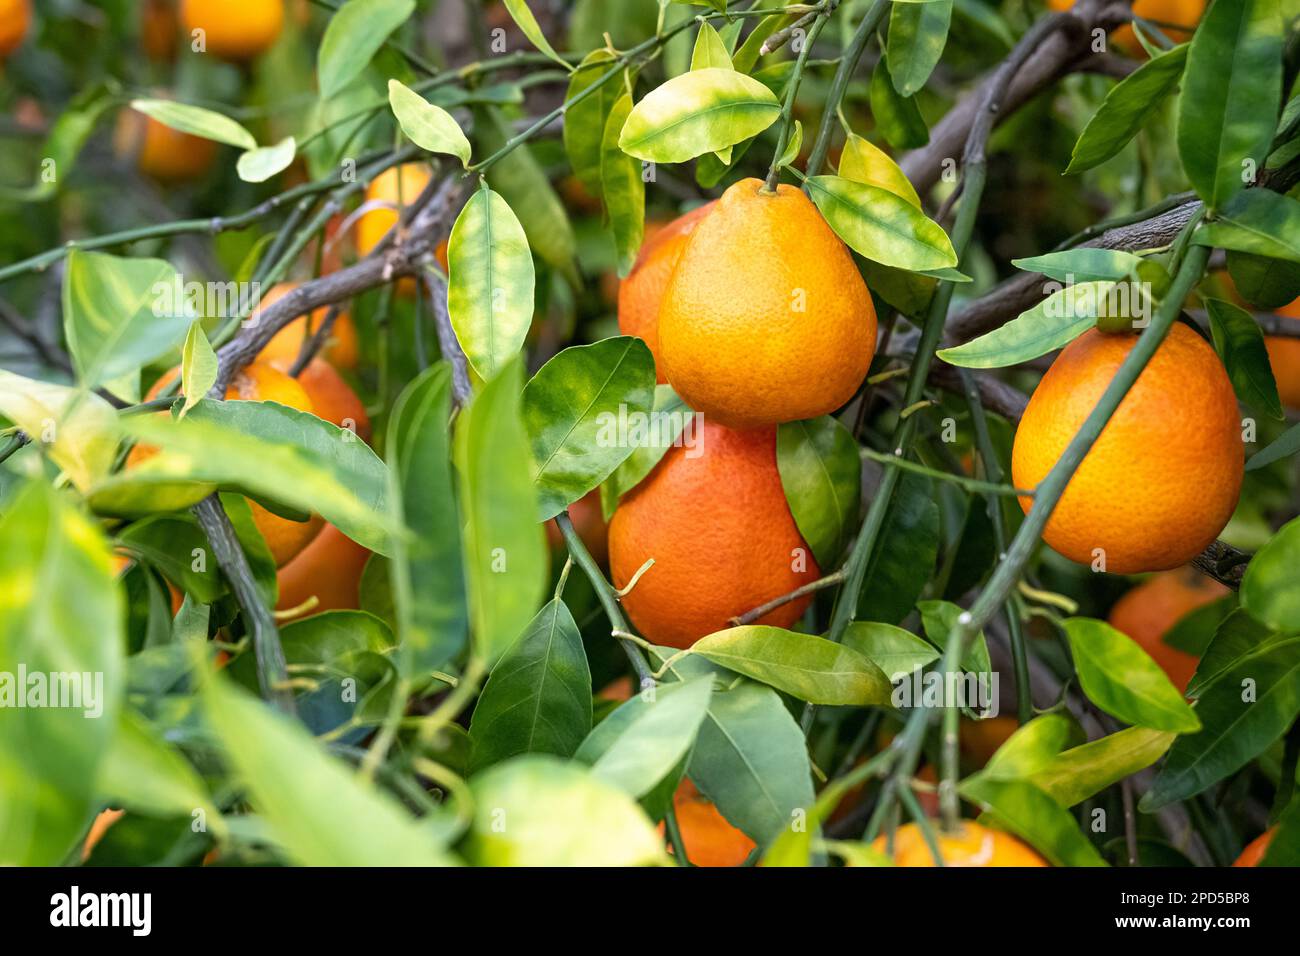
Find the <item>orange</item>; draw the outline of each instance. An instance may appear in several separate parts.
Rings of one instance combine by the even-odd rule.
[[[301,606],[314,596],[318,603],[299,617],[328,610],[357,609],[360,605],[359,587],[363,570],[371,552],[346,536],[333,525],[326,523],[308,545],[278,571],[279,595],[277,609],[286,610]]]
[[[126,812],[121,809],[105,809],[97,815],[90,828],[83,844],[81,858],[84,862],[89,858],[94,848],[103,837],[109,828],[115,824]]]
[[[359,256],[367,256],[400,221],[400,211],[420,196],[432,178],[432,170],[424,163],[414,162],[387,169],[375,178],[366,190],[364,204],[367,208],[357,223],[356,243]],[[407,278],[399,281],[397,291],[404,296],[414,296],[418,286],[414,279]]]
[[[1163,32],[1177,44],[1190,40],[1190,32],[1199,22],[1207,5],[1207,0],[1135,0],[1132,5],[1133,15],[1161,24],[1174,24],[1187,27],[1188,31],[1162,27]],[[1125,25],[1112,32],[1111,38],[1115,45],[1134,55],[1144,55],[1142,47],[1131,26]],[[1049,9],[1060,12],[1069,9],[1074,5],[1074,0],[1048,0]]]
[[[658,325],[660,308],[669,279],[689,237],[698,223],[712,211],[716,203],[707,203],[664,225],[647,224],[645,239],[632,270],[619,285],[617,298],[619,330],[622,334],[640,337],[646,342],[655,358],[658,383],[666,383],[659,357]]]
[[[940,855],[945,865],[951,867],[1045,867],[1049,865],[1039,854],[1016,838],[999,830],[988,828],[972,821],[962,821],[957,833],[945,833],[936,823],[935,834]],[[932,853],[916,823],[908,823],[898,828],[895,834],[893,860],[900,867],[932,867],[936,865]],[[888,853],[886,836],[882,834],[871,845],[879,853]]]
[[[227,0],[181,0],[181,18],[186,31],[193,37],[195,31],[202,30],[205,51],[224,59],[242,61],[254,58],[271,47],[280,34],[284,19],[283,0],[244,0],[238,3]]]
[[[1042,538],[1063,556],[1084,564],[1093,562],[1101,548],[1107,572],[1130,573],[1171,569],[1186,564],[1216,538],[1234,511],[1243,479],[1244,452],[1238,403],[1226,373],[1214,350],[1188,326],[1175,324],[1072,478],[1047,525]],[[1027,407],[1015,437],[1011,462],[1015,486],[1032,490],[1046,477],[1095,405],[1137,340],[1136,334],[1103,334],[1094,328],[1070,343],[1044,374]],[[1020,498],[1027,513],[1032,500]]]
[[[610,568],[614,585],[622,590],[648,558],[656,561],[622,600],[632,621],[650,641],[684,649],[703,636],[728,627],[728,620],[819,577],[818,567],[791,514],[776,465],[775,428],[737,432],[707,421],[692,447],[671,447],[650,475],[624,497],[610,522],[609,541]],[[755,623],[788,627],[799,618],[812,596],[780,606]]]
[[[7,57],[21,46],[30,27],[32,13],[31,0],[0,0],[0,58]]]
[[[1282,403],[1291,409],[1300,410],[1300,338],[1277,336],[1266,336],[1265,343],[1272,370]]]
[[[217,144],[210,140],[175,130],[150,117],[131,111],[124,111],[119,121],[114,141],[119,155],[133,160],[141,173],[163,184],[174,184],[200,178],[211,168],[217,152]]]
[[[983,768],[1001,746],[1020,726],[1017,718],[1007,715],[1002,715],[978,720],[962,719],[959,742],[961,750],[973,761]]]
[[[340,427],[352,430],[362,441],[369,442],[371,437],[371,423],[363,403],[334,367],[324,360],[317,358],[308,363],[298,377],[298,381],[311,400],[314,412],[317,416]],[[278,359],[270,364],[284,370]]]
[[[1237,867],[1255,867],[1259,866],[1278,828],[1274,826],[1263,833],[1247,845],[1232,866]]]
[[[876,341],[876,318],[870,295],[848,250],[800,190],[781,184],[776,194],[764,193],[761,180],[745,179],[730,187],[689,237],[667,287],[659,315],[659,356],[668,382],[691,407],[729,427],[745,428],[811,418],[836,410],[854,396],[872,360]]]
[[[1226,587],[1190,568],[1182,568],[1156,575],[1124,595],[1113,607],[1108,618],[1109,623],[1139,644],[1165,672],[1173,684],[1182,691],[1190,681],[1198,664],[1198,658],[1164,642],[1163,637],[1182,618],[1193,610],[1229,594]]]
[[[629,675],[624,675],[609,682],[595,697],[601,699],[617,702],[625,702],[631,698],[634,686],[632,679]]]
[[[745,833],[727,822],[715,805],[703,797],[689,778],[683,778],[674,796],[673,804],[686,856],[692,865],[700,867],[737,867],[744,863],[756,845]]]
[[[304,339],[314,335],[329,314],[330,306],[323,306],[308,314],[295,319],[278,331],[258,356],[258,361],[277,363],[284,362],[286,372],[298,358]],[[320,354],[337,368],[354,369],[358,361],[358,339],[356,329],[349,313],[341,310],[332,325]],[[261,312],[297,288],[298,283],[278,283],[264,294],[257,309],[250,315],[250,321],[256,321]]]
[[[170,62],[175,58],[177,36],[179,28],[177,13],[172,0],[145,0],[142,10],[141,21],[141,44],[148,58],[157,62]]]
[[[235,376],[226,393],[226,400],[271,401],[304,411],[316,413],[312,402],[305,390],[296,380],[269,364],[254,362],[243,369]],[[280,517],[254,501],[249,501],[254,521],[267,544],[278,566],[282,566],[307,545],[321,528],[324,520],[314,514],[306,521],[296,521]],[[128,456],[126,466],[132,467],[157,454],[157,449],[137,444]],[[179,371],[174,368],[159,378],[145,398],[151,400],[159,396],[166,386],[175,381]]]
[[[599,489],[594,489],[568,507],[570,518],[579,537],[597,563],[603,566],[608,562],[608,526],[604,518]],[[563,551],[565,547],[563,536],[554,522],[546,522],[546,532],[549,544],[554,550]]]

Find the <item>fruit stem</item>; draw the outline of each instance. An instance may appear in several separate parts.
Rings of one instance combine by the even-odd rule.
[[[822,10],[818,13],[800,51],[787,86],[785,102],[783,106],[783,121],[776,148],[762,192],[775,194],[781,169],[781,160],[786,148],[794,121],[793,112],[795,101],[809,54],[816,42],[823,28],[837,7],[840,0],[825,0]]]

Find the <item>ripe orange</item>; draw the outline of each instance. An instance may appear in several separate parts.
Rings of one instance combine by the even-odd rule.
[[[673,803],[684,848],[691,864],[700,867],[736,867],[744,863],[756,845],[745,833],[731,825],[722,815],[715,805],[703,797],[689,778],[683,778],[674,796]]]
[[[1207,0],[1135,0],[1132,5],[1133,15],[1161,24],[1173,24],[1187,27],[1188,30],[1161,28],[1176,44],[1190,39],[1190,31],[1198,24],[1207,4]],[[1136,37],[1132,27],[1126,24],[1112,32],[1111,39],[1117,47],[1134,55],[1143,55],[1142,46]],[[1058,12],[1072,8],[1075,0],[1048,0],[1048,8]]]
[[[1172,683],[1181,690],[1186,688],[1196,669],[1198,658],[1164,642],[1162,638],[1182,618],[1193,610],[1229,594],[1226,587],[1190,568],[1181,568],[1156,575],[1125,594],[1113,607],[1108,618],[1110,624],[1137,642],[1166,673]]]
[[[254,362],[243,369],[234,377],[225,395],[227,400],[271,401],[304,411],[316,412],[311,400],[300,383],[278,369],[264,363]],[[282,566],[307,545],[321,528],[324,519],[314,515],[306,521],[295,521],[280,517],[254,501],[250,501],[255,524],[264,538],[278,566]],[[132,467],[158,453],[156,448],[136,444],[128,456],[126,467]],[[177,378],[179,370],[174,368],[159,378],[146,396],[146,400],[154,399]]]
[[[599,489],[594,489],[569,506],[569,514],[575,530],[585,546],[598,564],[604,566],[608,560],[608,526],[604,518]],[[565,551],[563,536],[553,521],[547,521],[546,532],[550,547],[558,551]]]
[[[326,523],[305,548],[280,569],[277,575],[279,594],[277,609],[286,610],[300,606],[314,596],[319,602],[297,618],[335,609],[355,609],[360,606],[359,587],[363,570],[371,552],[346,536],[332,524]]]
[[[318,330],[331,310],[328,306],[322,306],[311,313],[295,319],[276,333],[258,356],[258,362],[287,363],[286,370],[291,367],[298,357],[304,341]],[[341,310],[332,325],[320,354],[337,368],[352,369],[357,366],[359,349],[356,329],[349,313]],[[263,295],[258,308],[253,311],[250,320],[255,321],[263,310],[271,306],[297,287],[298,283],[287,282],[277,284]]]
[[[1013,836],[972,821],[962,821],[958,833],[945,833],[936,825],[936,841],[944,864],[949,867],[1045,867],[1049,865],[1038,853]],[[935,867],[933,856],[917,823],[908,823],[898,828],[895,834],[893,860],[900,867]],[[886,836],[882,834],[871,845],[879,853],[888,853]]]
[[[146,0],[143,5],[140,24],[141,28],[141,44],[148,58],[157,62],[169,62],[174,59],[179,25],[176,9],[172,0]]]
[[[233,3],[228,0],[181,0],[181,17],[186,31],[193,36],[195,30],[202,30],[206,52],[228,60],[242,61],[251,59],[270,49],[283,28],[284,8],[282,0],[261,0]]]
[[[648,640],[684,649],[702,636],[726,628],[728,620],[819,577],[819,569],[791,514],[776,465],[775,428],[738,432],[707,421],[694,448],[672,447],[647,478],[623,498],[610,523],[609,542],[610,566],[614,586],[624,588],[647,559],[656,561],[622,600],[630,617]],[[787,627],[797,620],[809,602],[809,596],[771,611],[756,623]]]
[[[118,154],[124,158],[133,160],[141,173],[163,184],[174,184],[200,178],[211,168],[217,152],[217,144],[210,140],[175,130],[151,118],[127,109],[121,114],[115,135],[115,143]]]
[[[781,184],[776,194],[764,193],[762,181],[748,178],[731,186],[689,237],[667,287],[659,315],[659,354],[667,380],[691,407],[729,427],[745,428],[811,418],[834,410],[852,398],[869,368],[876,344],[876,318],[870,295],[848,250],[800,190]]]
[[[365,194],[364,205],[376,204],[361,215],[356,227],[356,244],[359,256],[367,256],[400,221],[400,211],[420,196],[432,177],[432,170],[424,163],[414,162],[387,169],[372,181]],[[406,278],[398,282],[397,291],[404,296],[414,296],[417,286],[415,279]]]
[[[1002,744],[1020,727],[1017,718],[1007,715],[1002,715],[978,720],[962,719],[959,739],[962,752],[980,767],[985,766]]]
[[[647,222],[645,239],[633,268],[618,287],[618,321],[621,334],[640,337],[646,342],[655,358],[658,383],[666,383],[659,355],[658,321],[660,308],[669,279],[692,231],[716,204],[711,202],[690,211],[665,225],[656,226]]]
[[[20,47],[29,29],[32,15],[31,0],[0,0],[0,58],[7,57]]]
[[[1265,343],[1281,401],[1284,405],[1292,409],[1300,410],[1300,338],[1277,336],[1266,336]]]
[[[1274,826],[1263,833],[1247,845],[1232,866],[1237,867],[1255,867],[1259,866],[1278,828]]]
[[[342,428],[352,429],[362,441],[369,442],[371,437],[371,423],[363,403],[334,367],[324,360],[317,358],[308,363],[298,377],[298,381],[311,400],[314,412],[317,416]],[[269,363],[284,371],[286,367],[279,359]]]
[[[1244,451],[1237,400],[1225,371],[1213,349],[1186,325],[1175,324],[1072,478],[1043,532],[1044,541],[1065,557],[1087,565],[1104,551],[1105,570],[1121,574],[1165,570],[1186,564],[1216,538],[1236,507],[1243,477]],[[1013,481],[1019,488],[1034,489],[1053,467],[1098,400],[1138,338],[1131,334],[1106,334],[1091,329],[1066,347],[1042,378],[1027,407],[1015,437],[1012,464]],[[1021,506],[1027,513],[1032,500],[1021,497]]]

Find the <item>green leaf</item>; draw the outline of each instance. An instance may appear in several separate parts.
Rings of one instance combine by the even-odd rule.
[[[694,655],[679,658],[667,670],[667,678],[676,682],[718,672],[727,678],[726,690],[716,686],[689,762],[688,773],[703,795],[717,806],[723,817],[765,847],[814,804],[809,758],[803,734],[775,690],[746,680],[735,682],[731,674]],[[664,661],[673,649],[659,650],[659,658]]]
[[[652,694],[637,693],[601,721],[584,740],[574,756],[575,760],[591,766],[593,774],[639,799],[652,791],[679,766],[688,755],[707,712],[711,698],[713,678],[707,676],[656,687]]]
[[[189,312],[178,274],[170,264],[162,260],[120,258],[105,254],[75,250],[68,257],[62,289],[64,332],[80,384],[92,389],[132,374],[182,343],[195,316]]]
[[[1190,183],[1211,210],[1218,210],[1243,189],[1263,164],[1274,135],[1281,95],[1283,35],[1278,0],[1241,0],[1237,2],[1217,2],[1211,5],[1191,39],[1180,99],[1177,133],[1178,151]]]
[[[473,747],[470,765],[472,773],[521,753],[544,753],[572,757],[592,728],[592,687],[585,649],[576,623],[564,602],[557,598],[545,605],[520,637],[497,662],[475,708],[469,731]]]
[[[470,781],[475,803],[474,820],[465,850],[471,863],[480,866],[594,866],[637,866],[664,862],[662,839],[633,799],[617,787],[602,780],[584,766],[545,755],[527,755],[498,765]]]
[[[733,69],[732,59],[727,47],[715,28],[707,21],[701,21],[692,54],[690,69],[694,71],[708,68]]]
[[[615,80],[606,80],[596,92],[567,108],[563,128],[563,141],[569,161],[575,175],[592,195],[602,195],[602,143],[607,120],[614,105],[624,93],[623,86]],[[571,102],[603,78],[614,64],[615,55],[606,49],[596,49],[587,55],[570,77],[565,102]]]
[[[1300,630],[1300,582],[1295,571],[1300,567],[1300,519],[1293,519],[1281,528],[1254,556],[1247,567],[1240,591],[1241,604],[1255,619],[1282,632],[1293,633]]]
[[[1246,463],[1245,471],[1253,471],[1295,454],[1300,450],[1300,423],[1290,428],[1264,449],[1252,456]]]
[[[544,533],[537,521],[538,501],[531,475],[531,455],[521,419],[522,361],[515,358],[490,380],[460,416],[453,441],[464,535],[464,548],[471,626],[477,654],[490,666],[506,651],[536,614],[544,595],[548,559]]]
[[[605,510],[607,517],[621,496],[634,487],[650,473],[670,447],[683,439],[686,424],[694,414],[669,385],[656,385],[651,421],[660,423],[658,428],[644,430],[635,436],[638,440],[630,454],[613,472],[602,487],[602,499],[612,502]],[[699,434],[695,424],[687,436]]]
[[[795,120],[794,127],[789,139],[778,161],[778,165],[782,167],[789,167],[795,164],[800,154],[803,143],[803,129],[802,124],[799,120]],[[732,149],[728,146],[728,152]]]
[[[558,55],[544,35],[536,19],[527,4],[524,0],[504,0],[504,5],[520,29],[532,44],[545,55],[565,68],[570,69],[568,63]]]
[[[342,92],[365,68],[384,44],[390,34],[412,17],[416,6],[415,0],[348,0],[331,18],[321,41],[318,55],[317,72],[321,100],[328,100]]]
[[[475,372],[484,379],[490,379],[520,351],[533,318],[535,273],[529,245],[518,219],[503,198],[485,187],[475,192],[458,216],[451,232],[448,251],[449,275],[448,312],[458,341]]]
[[[913,97],[899,95],[891,76],[890,61],[887,51],[879,60],[872,74],[869,91],[871,111],[879,129],[891,146],[899,150],[916,149],[929,143],[929,131]]]
[[[1206,303],[1214,345],[1222,358],[1238,398],[1248,405],[1262,410],[1275,419],[1284,420],[1284,414],[1261,330],[1251,314],[1226,301],[1208,298]]]
[[[1155,763],[1169,748],[1176,738],[1175,733],[1140,727],[1131,727],[1060,753],[1029,773],[1029,781],[1050,795],[1062,807],[1072,807],[1131,775]]]
[[[936,355],[948,364],[971,368],[997,368],[1015,365],[1060,349],[1097,324],[1097,315],[1118,283],[1107,281],[1089,281],[1065,286],[1006,324],[963,345],[939,350]]]
[[[1107,713],[1130,724],[1179,733],[1196,732],[1201,726],[1201,721],[1163,671],[1136,642],[1103,621],[1085,618],[1070,618],[1063,623],[1081,686],[1090,700]]]
[[[848,429],[830,415],[815,419],[781,424],[777,433],[777,463],[784,491],[800,534],[809,545],[819,566],[831,567],[856,528],[861,488],[861,467],[856,443]]]
[[[1265,256],[1300,263],[1300,202],[1288,196],[1265,189],[1248,189],[1238,194],[1220,211],[1217,219],[1202,225],[1193,233],[1192,240],[1196,244]]]
[[[1082,736],[1079,726],[1072,718],[1060,713],[1049,713],[1033,719],[1019,727],[997,750],[987,762],[982,773],[1002,779],[1025,779],[1051,762],[1074,739]]]
[[[227,591],[226,585],[215,562],[205,562],[196,570],[195,552],[205,553],[210,546],[206,537],[191,515],[161,515],[133,522],[120,531],[117,538],[118,544],[160,571],[169,581],[204,604],[211,604]]]
[[[859,597],[858,619],[896,624],[909,614],[935,570],[940,538],[940,514],[929,478],[912,473],[904,473],[900,478],[880,532],[879,543],[868,565]]]
[[[1188,44],[1182,44],[1149,60],[1114,86],[1107,94],[1097,111],[1088,121],[1073,148],[1070,162],[1064,174],[1078,173],[1095,167],[1116,156],[1136,134],[1179,83],[1182,78],[1187,58]]]
[[[891,5],[886,49],[889,61],[893,65],[890,71],[894,87],[899,96],[908,97],[922,89],[940,58],[946,44],[953,6],[952,0],[929,0],[929,2],[901,2]]]
[[[181,418],[205,396],[215,383],[218,369],[217,358],[203,330],[202,323],[196,320],[189,329],[182,350],[182,360],[181,364],[183,403],[177,417]]]
[[[1134,272],[1143,261],[1140,257],[1126,251],[1086,247],[1077,247],[1038,256],[1011,260],[1011,264],[1019,269],[1042,274],[1060,282],[1073,284],[1086,282],[1119,281]]]
[[[107,473],[114,463],[118,439],[117,413],[107,401],[95,393],[27,378],[0,368],[0,415],[24,431],[66,474],[75,487],[85,492]]]
[[[471,156],[471,146],[457,122],[447,111],[431,103],[419,94],[396,79],[390,79],[388,86],[389,104],[405,135],[417,146],[432,153],[455,156],[468,168]]]
[[[1300,267],[1295,263],[1230,250],[1226,255],[1227,269],[1238,294],[1254,307],[1264,309],[1278,309],[1300,297]]]
[[[917,603],[926,637],[942,650],[947,647],[947,643],[965,611],[959,606],[949,601],[937,600],[928,600]],[[981,631],[970,644],[960,664],[964,670],[978,674],[988,674],[992,670],[985,636]]]
[[[644,238],[645,188],[640,162],[624,153],[618,146],[618,137],[632,108],[631,94],[623,94],[614,105],[609,114],[604,129],[600,165],[601,192],[604,197],[617,257],[617,270],[620,278],[626,278],[635,264]]]
[[[252,149],[242,153],[237,162],[237,172],[241,180],[252,183],[265,182],[286,169],[293,163],[297,153],[297,144],[294,137],[290,136],[271,146]]]
[[[884,188],[835,176],[815,176],[806,180],[812,199],[837,235],[857,253],[875,262],[914,271],[939,269],[957,266],[957,256],[946,233],[909,201]]]
[[[216,674],[209,674],[200,682],[204,711],[232,767],[246,789],[246,795],[288,857],[297,864],[309,866],[417,866],[444,865],[450,862],[432,827],[415,819],[395,800],[354,774],[352,770],[326,752],[301,724],[273,710]]]
[[[1187,688],[1188,696],[1195,698],[1199,697],[1204,688],[1219,678],[1258,647],[1273,637],[1272,630],[1260,623],[1245,610],[1238,608],[1223,619],[1217,627],[1209,645],[1200,657],[1196,671]]]
[[[815,704],[864,706],[888,704],[891,688],[888,678],[876,665],[855,650],[820,637],[763,625],[747,625],[719,631],[698,640],[691,648],[691,652],[723,667]]]
[[[552,518],[606,479],[634,450],[618,425],[632,416],[648,418],[654,401],[655,377],[654,360],[645,342],[636,337],[619,336],[584,346],[570,346],[548,361],[526,385],[523,392],[523,424],[531,442],[534,464],[532,473],[541,506],[540,521]]]
[[[1289,637],[1268,640],[1237,660],[1199,693],[1197,711],[1204,728],[1198,733],[1177,738],[1153,786],[1140,803],[1146,812],[1201,792],[1240,769],[1275,743],[1300,713],[1300,639]]]
[[[759,58],[763,44],[773,33],[795,21],[797,14],[784,14],[776,13],[762,18],[749,34],[731,59],[734,69],[743,73],[751,73]]]
[[[901,169],[885,152],[864,138],[850,132],[844,145],[839,164],[838,175],[846,179],[880,187],[906,200],[917,208],[921,209],[921,201],[913,186]]]
[[[392,483],[388,492],[396,510],[393,522],[411,529],[411,534],[394,538],[391,583],[401,645],[398,661],[400,673],[409,678],[441,668],[464,648],[468,623],[458,515],[450,459],[451,371],[443,361],[422,373],[402,391],[392,409],[386,440]]]
[[[255,137],[239,123],[222,114],[203,108],[163,99],[135,99],[130,102],[131,108],[175,130],[242,149],[253,150],[259,148]]]
[[[61,184],[68,182],[78,156],[105,113],[118,106],[119,98],[106,82],[99,82],[74,96],[52,126],[39,152],[41,158],[41,172],[35,184],[21,190],[0,185],[0,197],[7,197],[19,202],[37,203],[45,201],[56,194]]]
[[[349,430],[341,429],[311,414],[267,401],[203,401],[196,405],[183,421],[172,421],[165,415],[139,415],[122,419],[123,428],[133,437],[162,449],[159,454],[101,484],[91,495],[96,507],[129,516],[157,510],[148,497],[151,487],[180,481],[211,484],[289,506],[304,513],[318,513],[364,547],[386,554],[393,527],[388,516],[387,492],[389,477],[383,462]]]
[[[775,95],[761,82],[731,69],[707,68],[686,73],[667,81],[635,105],[621,132],[619,146],[628,154],[642,160],[664,163],[678,163],[737,144],[761,132],[774,123],[781,114],[781,108]]]
[[[70,504],[69,499],[40,480],[23,485],[8,496],[0,516],[0,581],[4,581],[4,612],[0,614],[0,699],[4,701],[3,732],[0,736],[0,866],[53,866],[60,863],[81,835],[84,822],[95,806],[97,776],[112,739],[123,689],[126,608],[114,576],[109,548],[98,527]],[[19,667],[28,675],[21,681]]]
[[[961,795],[982,807],[998,826],[1020,837],[1033,846],[1057,866],[1105,866],[1103,859],[1080,829],[1073,816],[1042,790],[1027,782],[1014,780],[1003,780],[979,774],[962,782],[959,788]]]
[[[860,653],[874,664],[892,681],[912,673],[918,669],[938,659],[939,653],[931,644],[911,632],[890,624],[868,621],[854,621],[849,626],[843,638],[844,645]]]
[[[205,825],[219,834],[224,828],[224,822],[198,773],[163,737],[147,720],[132,711],[122,710],[108,753],[100,766],[96,790],[100,797],[114,805],[150,815],[191,817],[197,811],[202,811]]]

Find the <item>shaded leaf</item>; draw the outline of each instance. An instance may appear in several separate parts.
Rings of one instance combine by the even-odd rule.
[[[411,17],[416,7],[415,0],[350,0],[334,12],[325,30],[318,52],[317,71],[321,100],[328,100],[341,92],[363,71],[391,34]]]
[[[777,464],[785,494],[800,534],[809,545],[820,567],[831,567],[856,527],[861,487],[861,467],[856,443],[851,433],[830,415],[815,419],[781,424],[777,433]]]

